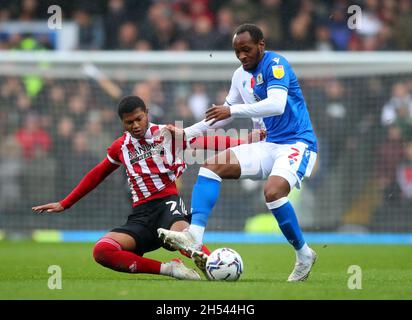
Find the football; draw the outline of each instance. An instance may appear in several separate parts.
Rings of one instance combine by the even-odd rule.
[[[213,251],[209,256],[206,263],[206,271],[207,275],[210,280],[219,280],[234,281],[238,280],[243,271],[243,262],[241,257],[235,250],[228,248],[220,248]]]

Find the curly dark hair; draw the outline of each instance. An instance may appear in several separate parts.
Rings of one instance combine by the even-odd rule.
[[[131,95],[122,98],[118,105],[118,114],[121,120],[123,115],[123,114],[132,112],[136,109],[139,108],[146,112],[147,109],[145,103],[140,97]]]
[[[246,23],[237,27],[234,33],[234,35],[238,35],[245,32],[249,32],[254,42],[257,43],[262,40],[264,39],[263,33],[261,29],[256,25],[254,24]]]

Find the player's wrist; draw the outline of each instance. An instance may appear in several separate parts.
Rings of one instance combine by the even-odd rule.
[[[65,199],[62,200],[58,202],[64,210],[65,210],[71,207],[71,204]]]
[[[196,135],[194,131],[192,131],[190,127],[183,129],[183,141],[190,141],[191,139],[196,137]]]
[[[232,105],[228,107],[230,114],[231,117],[236,117],[240,115],[241,113],[239,109],[241,109],[238,107],[242,105],[236,104],[234,105]]]
[[[232,116],[232,112],[230,106],[226,106],[227,111],[228,109],[229,117]]]

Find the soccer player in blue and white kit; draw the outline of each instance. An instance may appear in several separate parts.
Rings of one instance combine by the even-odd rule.
[[[316,254],[305,242],[293,207],[287,197],[293,187],[300,188],[302,179],[310,175],[316,161],[317,153],[317,140],[313,130],[305,101],[296,76],[292,68],[284,57],[271,51],[265,51],[265,41],[261,30],[253,24],[243,24],[236,29],[233,40],[233,46],[237,57],[242,64],[234,73],[230,90],[224,105],[214,106],[207,111],[205,120],[185,129],[181,132],[187,140],[202,134],[206,130],[224,126],[234,118],[251,118],[255,125],[264,125],[266,132],[265,141],[242,145],[228,149],[205,163],[200,169],[197,181],[192,191],[192,221],[188,230],[181,232],[159,229],[159,236],[166,242],[177,248],[185,250],[193,256],[201,269],[207,257],[200,252],[204,231],[210,214],[218,198],[222,179],[240,179],[266,180],[264,194],[267,206],[276,219],[283,234],[296,251],[296,264],[287,281],[301,281],[306,280],[316,259]]]

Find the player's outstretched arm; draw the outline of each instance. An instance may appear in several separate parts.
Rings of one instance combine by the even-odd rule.
[[[42,205],[32,207],[32,210],[36,212],[37,213],[41,213],[45,212],[50,213],[58,213],[63,211],[66,209],[58,202],[54,202],[56,203],[50,203]]]
[[[202,136],[191,139],[188,144],[191,149],[198,149],[209,150],[222,151],[227,149],[231,147],[237,146],[241,144],[258,142],[264,139],[266,135],[265,130],[254,130],[248,134],[247,140],[233,138],[229,136]]]
[[[268,90],[268,97],[256,103],[244,104],[237,104],[229,106],[220,105],[214,106],[206,111],[206,116],[205,121],[211,121],[211,126],[217,121],[221,121],[230,118],[261,118],[280,115],[284,112],[287,101],[288,92],[282,89],[273,88]]]
[[[235,146],[246,143],[241,139],[237,139],[227,136],[203,136],[197,137],[192,139],[188,144],[191,149],[211,150],[218,151],[222,151]]]
[[[190,140],[190,139],[203,135],[204,132],[206,132],[211,129],[216,129],[221,128],[233,121],[233,117],[228,116],[230,117],[223,119],[225,120],[218,120],[211,123],[211,121],[202,120],[202,121],[196,123],[189,127],[184,128],[184,132],[186,139]]]
[[[254,130],[250,133],[249,133],[246,141],[239,139],[232,138],[228,136],[201,136],[193,138],[188,141],[186,140],[185,131],[170,124],[165,126],[162,130],[162,134],[164,138],[168,134],[170,134],[172,138],[178,141],[183,141],[183,148],[185,149],[187,145],[194,149],[214,150],[219,151],[227,149],[231,147],[246,143],[251,143],[260,141],[266,138],[266,131],[262,129],[258,130]]]

